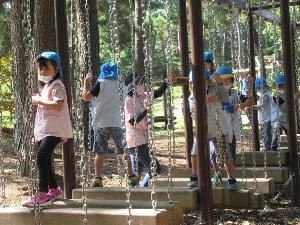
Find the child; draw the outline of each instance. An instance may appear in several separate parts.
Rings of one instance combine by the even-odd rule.
[[[205,73],[207,84],[207,113],[208,135],[209,142],[211,154],[211,159],[212,159],[215,171],[214,180],[214,185],[219,186],[222,184],[220,172],[212,151],[216,151],[218,160],[220,164],[224,164],[226,171],[228,175],[228,180],[227,187],[231,189],[237,188],[236,181],[234,177],[234,166],[232,161],[232,157],[229,151],[228,140],[228,122],[225,114],[222,107],[228,103],[228,96],[223,85],[222,80],[219,75],[215,74],[213,76],[209,76],[209,72],[207,70]],[[188,185],[190,187],[196,187],[197,182],[198,178],[197,179],[196,171],[197,167],[195,154],[196,154],[194,147],[191,153],[192,158],[193,176],[191,176],[190,181]],[[190,97],[190,107],[193,114],[193,99]],[[219,118],[217,122],[216,117],[218,115]]]
[[[39,173],[39,188],[38,199],[40,206],[46,206],[52,204],[53,200],[58,199],[62,197],[62,192],[56,182],[51,166],[51,156],[55,148],[61,141],[66,142],[68,138],[72,138],[72,129],[70,119],[66,93],[64,85],[61,81],[62,71],[60,57],[54,52],[44,52],[35,60],[38,76],[38,80],[42,82],[42,90],[40,94],[32,96],[32,104],[37,106],[37,110],[34,127],[34,137],[38,145],[37,156],[37,165]],[[35,196],[34,196],[23,203],[22,205],[32,207],[36,204],[35,200]]]
[[[261,124],[262,130],[262,135],[264,142],[265,150],[267,151],[271,151],[272,134],[271,131],[272,128],[271,123],[271,107],[272,99],[269,89],[268,91],[268,86],[267,82],[265,78],[257,78],[255,81],[255,88],[258,93],[260,93],[260,98],[259,96],[258,104],[254,106],[254,109],[257,109],[259,112],[259,123]]]
[[[148,186],[148,180],[152,177],[150,151],[148,144],[148,129],[147,114],[147,110],[150,105],[152,100],[162,96],[162,95],[166,90],[168,86],[167,82],[163,82],[161,86],[158,90],[154,91],[153,96],[150,92],[145,92],[144,81],[144,75],[140,75],[131,73],[126,76],[125,81],[125,85],[128,86],[128,94],[125,101],[126,134],[127,146],[132,157],[132,159],[135,157],[136,151],[137,149],[138,172],[140,176],[144,167],[147,171],[147,172],[141,185],[142,188]],[[153,163],[156,163],[156,173],[160,174],[160,166],[157,160]],[[168,79],[171,83],[176,80],[176,76],[170,75]],[[132,160],[133,164],[136,160]]]
[[[82,93],[84,101],[91,101],[92,121],[92,126],[94,130],[94,140],[92,152],[95,154],[94,164],[95,168],[95,177],[93,183],[93,187],[103,187],[102,173],[105,156],[108,150],[108,141],[111,136],[114,141],[116,154],[124,154],[123,141],[123,134],[121,126],[120,99],[119,95],[118,74],[117,65],[111,62],[107,62],[100,66],[101,71],[94,86],[89,91],[89,83],[93,77],[90,73],[85,77],[84,82],[83,93]],[[135,186],[139,179],[133,174],[129,155],[124,155],[128,163],[129,180],[131,186]]]
[[[234,77],[232,71],[233,69],[223,66],[218,68],[217,72],[221,77],[225,88],[228,93],[229,99],[229,103],[230,103],[227,107],[225,112],[229,122],[228,136],[229,146],[229,150],[232,156],[233,162],[235,162],[236,158],[236,141],[239,141],[241,138],[240,132],[241,132],[240,114],[239,114],[238,110],[254,105],[254,101],[251,97],[249,98],[233,88],[234,81]],[[253,85],[253,78],[248,77],[248,81],[249,85]]]
[[[273,97],[273,99],[271,107],[271,119],[273,132],[272,137],[272,142],[271,147],[273,151],[277,151],[278,147],[278,138],[283,132],[287,133],[286,114],[285,92],[286,86],[285,82],[285,78],[283,74],[278,74],[276,77],[275,81],[277,89],[276,93]]]

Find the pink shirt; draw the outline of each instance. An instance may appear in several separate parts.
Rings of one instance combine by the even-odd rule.
[[[127,147],[131,148],[134,147],[144,144],[148,143],[148,129],[147,116],[142,119],[137,125],[136,127],[132,126],[128,121],[132,118],[134,118],[135,114],[138,116],[139,115],[145,110],[143,104],[148,95],[146,92],[144,92],[135,97],[135,105],[134,102],[134,97],[127,96],[125,102],[125,109],[126,131],[126,135]]]
[[[38,105],[37,110],[35,121],[34,130],[35,141],[37,142],[43,139],[48,136],[53,136],[61,138],[64,143],[67,139],[72,138],[72,129],[69,112],[66,93],[65,88],[61,80],[57,79],[58,80],[53,81],[50,85],[46,84],[43,89],[41,93],[41,99],[48,101],[53,101],[53,89],[54,85],[60,87],[58,88],[63,90],[63,99],[63,105],[60,111],[47,109],[40,105]]]

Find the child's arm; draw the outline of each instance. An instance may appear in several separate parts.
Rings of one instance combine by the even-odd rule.
[[[62,107],[64,100],[54,101],[50,101],[44,100],[39,96],[32,96],[32,104],[35,105],[39,105],[47,109],[52,110],[59,111],[63,108]]]
[[[137,125],[139,123],[140,123],[147,114],[147,110],[146,109],[142,112],[136,116],[136,122],[134,117],[135,113],[135,108],[134,103],[132,98],[128,99],[126,99],[125,106],[125,113],[128,115],[126,116],[129,123],[133,126],[135,125],[135,121]]]
[[[84,82],[82,96],[82,98],[86,101],[91,101],[94,97],[94,96],[89,90],[89,84],[92,79],[93,79],[93,76],[90,74],[89,74],[85,77]],[[100,89],[100,85],[99,84],[99,89],[98,86],[95,86],[93,89],[93,91],[97,91],[99,94]],[[99,90],[94,90],[97,89],[98,88]]]
[[[160,87],[159,89],[154,91],[154,99],[161,97],[165,92],[166,91],[168,87],[168,84],[165,80]],[[175,82],[177,81],[177,77],[175,75],[172,75],[168,76],[169,83],[170,82]]]

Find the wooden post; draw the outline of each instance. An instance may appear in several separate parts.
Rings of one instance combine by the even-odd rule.
[[[203,32],[202,9],[202,0],[189,0],[189,15],[190,31],[191,35],[190,39],[192,56],[192,68],[194,72],[193,89],[195,109],[195,118],[196,138],[197,160],[198,169],[197,169],[199,193],[200,211],[200,224],[204,224],[213,225],[213,214],[212,193],[212,189],[210,169],[210,153],[208,143],[208,136],[206,98],[206,81],[204,75],[204,49]]]
[[[286,82],[286,116],[288,133],[287,137],[288,141],[288,147],[290,154],[290,171],[292,175],[292,204],[299,207],[300,205],[299,179],[298,162],[298,157],[296,133],[297,133],[296,128],[295,103],[294,96],[295,88],[294,77],[295,73],[293,65],[293,52],[291,36],[290,12],[289,9],[289,1],[284,0],[280,0],[281,22],[281,32],[283,47],[283,66]]]
[[[179,46],[180,50],[181,68],[181,75],[185,77],[187,77],[189,73],[189,59],[188,42],[187,21],[186,4],[186,0],[178,0],[179,10]],[[186,164],[188,168],[191,168],[191,160],[190,156],[191,150],[193,143],[193,132],[192,121],[189,104],[188,102],[188,98],[190,94],[189,91],[189,87],[185,85],[184,84],[182,88],[183,90],[183,103],[184,101],[183,110],[184,117],[185,135],[185,146]]]
[[[72,109],[71,87],[70,76],[70,69],[68,47],[67,21],[66,14],[66,0],[55,0],[55,11],[56,33],[56,42],[58,54],[60,55],[62,62],[63,73],[62,80],[65,86],[67,94],[68,102],[69,109]],[[75,178],[76,180],[75,173],[75,155],[73,145],[73,139],[69,139],[68,142],[63,144],[63,153],[64,175],[64,196],[69,199],[72,198],[72,191],[75,187],[76,183]],[[70,119],[72,115],[70,112]]]

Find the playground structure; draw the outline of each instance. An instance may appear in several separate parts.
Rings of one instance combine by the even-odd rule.
[[[170,174],[168,178],[158,178],[153,180],[149,189],[132,189],[125,187],[96,189],[87,187],[87,174],[83,176],[83,189],[75,189],[74,160],[74,155],[72,143],[64,144],[64,159],[65,195],[68,200],[54,202],[53,208],[41,210],[37,207],[33,211],[29,209],[14,209],[6,208],[1,210],[1,224],[99,224],[99,219],[104,224],[135,224],[181,224],[183,219],[183,212],[188,209],[200,208],[200,217],[202,224],[213,224],[212,208],[264,209],[264,196],[272,196],[274,192],[274,182],[292,184],[292,201],[295,206],[300,206],[300,194],[294,190],[299,190],[298,161],[298,148],[294,100],[295,82],[293,76],[287,76],[287,116],[289,135],[282,137],[281,149],[277,152],[270,152],[256,151],[238,154],[236,172],[240,189],[232,191],[222,187],[211,188],[210,168],[209,161],[206,125],[200,121],[206,121],[206,100],[204,76],[195,76],[194,90],[196,114],[195,121],[199,171],[200,182],[199,189],[186,189],[187,177],[191,176],[191,170],[168,167]],[[283,0],[275,4],[251,8],[243,1],[226,0],[214,2],[220,6],[236,8],[247,14],[249,26],[250,71],[252,76],[256,78],[255,65],[253,15],[265,18],[266,20],[280,24],[282,33],[283,47],[283,66],[285,74],[295,74],[295,66],[290,66],[291,62],[295,63],[295,58],[292,40],[290,36],[292,32],[290,22],[289,5],[300,5],[300,0],[292,3]],[[203,74],[203,57],[204,48],[202,14],[202,1],[190,0],[189,5],[192,66],[196,74]],[[56,29],[59,34],[57,50],[61,56],[65,72],[64,81],[67,87],[70,82],[69,71],[68,41],[65,1],[56,0]],[[179,33],[182,74],[189,74],[189,57],[186,6],[186,0],[178,0],[179,10]],[[191,124],[188,119],[187,110],[188,87],[183,87],[185,120],[186,154],[187,164],[189,168],[189,150],[192,144]],[[259,149],[259,144],[257,116],[253,110],[252,115],[252,122],[254,149]],[[272,15],[268,10],[279,6],[281,10],[281,16]],[[86,150],[83,150],[83,161],[87,159]],[[173,121],[171,115],[167,115],[169,122]],[[292,28],[298,28],[298,24]],[[168,64],[169,73],[171,68]],[[71,96],[69,91],[69,101]],[[169,99],[168,104],[172,104]]]

